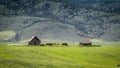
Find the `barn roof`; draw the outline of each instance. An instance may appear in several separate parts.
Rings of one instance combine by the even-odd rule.
[[[89,40],[85,40],[85,41],[80,42],[82,43],[91,43],[91,41]]]
[[[36,36],[32,36],[29,40],[30,41],[34,39],[35,38],[40,39]]]

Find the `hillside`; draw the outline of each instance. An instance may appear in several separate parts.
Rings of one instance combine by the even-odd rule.
[[[37,35],[39,38],[52,40],[56,40],[61,41],[59,40],[74,41],[78,41],[86,39],[98,39],[106,41],[120,41],[120,17],[120,9],[119,4],[120,6],[120,1],[118,0],[103,0],[70,0],[72,1],[66,0],[33,0],[35,1],[27,0],[1,0],[0,3],[0,31],[14,31],[16,34],[16,36],[13,36],[15,37],[10,39],[18,41],[28,39],[33,35]]]

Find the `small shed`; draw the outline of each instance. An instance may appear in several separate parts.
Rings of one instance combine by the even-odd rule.
[[[41,41],[37,36],[32,36],[29,41],[28,44],[31,45],[36,45],[34,46],[39,45],[40,45]]]
[[[80,45],[86,45],[84,46],[92,45],[92,41],[91,43],[88,39],[87,41],[84,41],[80,42]]]

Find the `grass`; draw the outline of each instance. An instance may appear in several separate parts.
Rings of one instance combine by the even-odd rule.
[[[93,47],[88,47],[70,46],[59,47],[53,46],[52,47],[48,46],[43,47],[37,46],[5,46],[1,45],[0,48],[0,68],[118,68],[118,64],[120,64],[120,46],[111,46]]]

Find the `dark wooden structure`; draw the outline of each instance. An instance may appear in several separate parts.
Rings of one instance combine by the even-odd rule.
[[[32,36],[28,43],[30,45],[35,45],[36,46],[41,44],[41,40],[36,36]]]
[[[80,42],[80,46],[81,45],[87,46],[92,45],[92,42],[88,41],[84,41]]]

